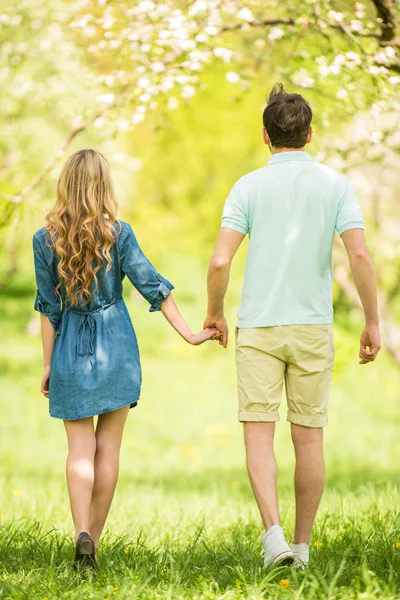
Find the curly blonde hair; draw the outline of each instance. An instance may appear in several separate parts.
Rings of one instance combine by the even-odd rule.
[[[62,170],[57,187],[57,199],[55,205],[46,217],[47,223],[46,228],[50,236],[51,242],[59,258],[58,271],[60,281],[55,290],[60,297],[60,286],[64,286],[66,293],[66,301],[72,305],[88,304],[97,285],[97,273],[106,260],[108,272],[113,263],[110,252],[116,238],[117,232],[115,227],[117,206],[114,189],[108,162],[100,153],[90,149],[85,149],[74,153],[67,160]]]

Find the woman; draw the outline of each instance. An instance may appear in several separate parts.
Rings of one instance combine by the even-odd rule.
[[[67,159],[58,183],[56,204],[47,216],[47,225],[34,234],[33,243],[37,288],[35,307],[41,314],[44,367],[41,390],[49,400],[51,417],[63,419],[68,440],[67,480],[76,541],[75,565],[98,568],[96,557],[99,542],[112,501],[118,476],[120,446],[125,422],[130,408],[136,406],[139,399],[142,377],[137,339],[122,294],[122,280],[126,276],[150,304],[150,311],[161,311],[175,330],[190,344],[198,345],[210,339],[219,339],[217,329],[207,329],[194,335],[180,314],[171,294],[172,284],[158,273],[143,254],[129,225],[116,219],[117,206],[109,166],[105,158],[95,150],[80,150]],[[99,415],[96,428],[93,417]]]

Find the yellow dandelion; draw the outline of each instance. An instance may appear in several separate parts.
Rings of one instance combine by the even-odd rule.
[[[230,485],[231,489],[239,489],[241,487],[241,483],[238,481],[235,480],[231,481]]]
[[[280,586],[284,589],[288,589],[290,585],[290,580],[286,579],[282,579],[280,582]]]
[[[23,495],[23,491],[19,489],[15,489],[14,491],[13,489],[13,495],[19,497]]]
[[[397,541],[395,544],[396,549],[400,549],[400,541]]]
[[[199,451],[197,447],[196,446],[186,445],[182,445],[179,447],[179,451],[182,456],[189,457],[193,457],[197,458],[199,455]]]
[[[314,542],[314,547],[319,548],[323,547],[322,546],[322,543],[318,541]]]

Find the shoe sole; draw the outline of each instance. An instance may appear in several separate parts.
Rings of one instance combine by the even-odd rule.
[[[78,547],[78,551],[80,555],[94,555],[94,543],[93,541],[89,539],[85,539],[80,542]]]
[[[287,551],[277,556],[271,564],[270,566],[290,566],[294,563],[295,559],[294,553]]]

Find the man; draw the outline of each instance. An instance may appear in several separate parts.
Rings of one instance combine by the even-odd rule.
[[[311,532],[324,487],[323,427],[327,425],[327,409],[334,357],[332,326],[332,247],[335,231],[339,233],[346,247],[354,280],[365,314],[365,325],[360,342],[360,363],[365,364],[375,360],[380,348],[380,340],[375,275],[364,239],[362,214],[353,189],[346,177],[313,160],[303,147],[312,140],[312,110],[302,95],[286,93],[280,84],[273,88],[263,113],[263,140],[273,154],[267,165],[241,178],[234,186],[225,205],[220,233],[208,271],[208,315],[203,327],[217,327],[222,334],[221,343],[226,347],[228,340],[228,329],[224,314],[224,302],[232,259],[245,236],[249,234],[250,238],[236,340],[236,355],[239,402],[239,420],[243,423],[249,478],[265,529],[261,536],[265,554],[264,566],[295,563],[303,567],[308,563]],[[296,516],[294,543],[289,547],[279,522],[276,482],[276,465],[273,447],[275,424],[278,419],[284,380],[296,460],[295,481]]]

